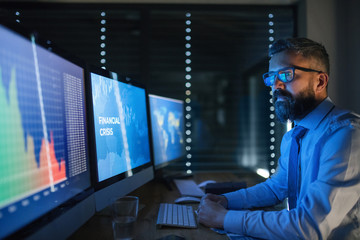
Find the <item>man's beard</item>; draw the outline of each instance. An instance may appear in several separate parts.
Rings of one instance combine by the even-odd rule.
[[[309,88],[299,93],[294,97],[287,91],[280,89],[275,90],[273,96],[273,100],[275,108],[276,118],[282,123],[286,123],[288,119],[291,121],[298,120],[303,118],[317,106],[317,102],[315,99],[315,94],[312,88]],[[282,99],[278,101],[277,100],[280,95]]]

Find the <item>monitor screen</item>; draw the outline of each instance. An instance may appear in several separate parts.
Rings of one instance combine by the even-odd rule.
[[[171,161],[180,159],[185,156],[184,127],[184,101],[149,94],[150,114],[151,118],[152,138],[155,170],[166,165]]]
[[[87,147],[87,138],[84,94],[84,68],[49,51],[36,43],[36,39],[31,34],[29,38],[15,32],[0,24],[1,43],[0,48],[0,181],[0,239],[10,235],[55,209],[91,187]]]
[[[111,202],[111,198],[124,195],[140,186],[153,178],[153,174],[150,149],[146,92],[144,88],[123,82],[115,79],[116,74],[100,69],[90,72],[92,99],[92,107],[96,153],[92,154],[95,156],[93,163],[96,170],[94,179],[96,192],[95,195],[97,209],[100,210]]]

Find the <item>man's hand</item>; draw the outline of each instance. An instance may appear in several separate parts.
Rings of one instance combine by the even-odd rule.
[[[202,199],[198,209],[198,216],[199,222],[205,225],[205,226],[217,228],[223,228],[224,219],[227,212],[228,211],[224,208],[227,206],[227,199],[223,196],[216,195],[212,194],[206,194]]]
[[[225,208],[227,208],[228,203],[226,197],[221,195],[217,195],[209,193],[210,194],[207,194],[200,200],[203,201],[206,199],[210,200],[211,201],[216,202],[220,204]]]

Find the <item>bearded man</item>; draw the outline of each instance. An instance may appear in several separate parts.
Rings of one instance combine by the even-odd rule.
[[[280,122],[293,121],[295,127],[284,135],[281,144],[281,155],[278,161],[278,167],[274,175],[264,182],[249,188],[220,195],[207,194],[202,200],[198,210],[199,222],[209,227],[222,228],[227,231],[254,238],[269,239],[360,239],[360,116],[347,110],[343,110],[335,106],[328,95],[327,88],[330,70],[328,54],[322,45],[304,37],[276,41],[269,50],[269,72],[263,75],[265,85],[272,88],[274,105],[277,118]],[[252,208],[271,206],[283,201],[288,198],[289,209],[278,211],[269,211],[251,210]]]

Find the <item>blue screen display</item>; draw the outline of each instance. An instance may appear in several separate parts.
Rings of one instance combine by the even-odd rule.
[[[25,38],[9,29],[0,25],[0,33],[2,40],[0,47],[0,178],[0,239],[13,233],[90,187],[90,175],[87,148],[87,143],[84,89],[84,69],[77,65],[51,52],[37,44],[35,38]]]
[[[127,171],[130,176],[134,168],[141,166],[151,161],[150,156],[149,138],[147,117],[146,104],[146,93],[144,89],[99,75],[91,72],[91,82],[92,90],[94,119],[97,159],[98,181],[100,182]]]
[[[185,155],[184,130],[184,110],[183,101],[162,97],[154,95],[149,95],[150,107],[150,111],[152,130],[154,157],[155,166],[168,162],[172,160],[177,159]]]

